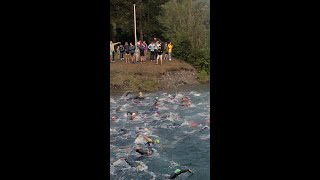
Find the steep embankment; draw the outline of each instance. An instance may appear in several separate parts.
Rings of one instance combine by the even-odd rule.
[[[197,80],[197,72],[195,68],[189,64],[183,61],[172,58],[174,59],[170,62],[165,60],[162,65],[156,65],[152,62],[148,61],[144,64],[138,63],[125,63],[125,61],[117,61],[113,63],[110,63],[110,87],[111,92],[134,91],[153,91],[166,89],[170,88],[174,88],[181,85],[188,84],[200,84]]]

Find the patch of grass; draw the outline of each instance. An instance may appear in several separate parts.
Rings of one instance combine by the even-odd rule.
[[[146,79],[142,81],[142,84],[141,89],[144,91],[155,91],[159,89],[159,82],[158,82],[156,77],[150,77],[146,78]]]
[[[197,77],[198,81],[203,83],[211,81],[210,80],[210,76],[205,70],[201,70],[197,75]]]
[[[139,88],[140,81],[138,77],[139,76],[135,76],[131,74],[129,74],[128,76],[127,74],[127,79],[126,79],[128,83],[128,86],[129,90],[133,91],[137,91],[141,88]]]
[[[171,71],[177,71],[184,70],[196,72],[196,70],[193,66],[189,64],[184,61],[173,58],[172,61],[163,61],[163,65],[157,65],[149,60],[149,56],[147,56],[147,63],[141,64],[140,62],[132,64],[133,63],[125,63],[125,61],[116,60],[116,62],[110,64],[110,83],[112,87],[119,87],[114,90],[117,91],[156,91],[160,89],[161,84],[158,80],[158,78]]]

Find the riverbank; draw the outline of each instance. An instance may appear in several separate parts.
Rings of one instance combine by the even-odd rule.
[[[172,61],[163,61],[163,65],[156,65],[148,60],[145,64],[137,63],[134,64],[130,63],[125,63],[125,61],[117,61],[113,63],[110,63],[110,91],[113,92],[138,91],[142,91],[147,92],[175,88],[179,86],[186,85],[193,85],[207,82],[210,79],[205,79],[201,78],[199,79],[197,71],[193,66],[181,60],[173,58]]]

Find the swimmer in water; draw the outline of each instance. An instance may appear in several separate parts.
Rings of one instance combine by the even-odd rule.
[[[111,119],[112,121],[116,121],[117,117],[116,119],[116,116],[112,116]]]
[[[138,95],[132,98],[135,99],[141,100],[145,98],[142,92],[139,92],[139,95]]]
[[[181,103],[182,106],[188,107],[192,104],[188,97],[183,97]]]
[[[136,118],[137,113],[128,111],[127,113],[127,117],[128,116],[130,120],[134,120],[135,116]]]
[[[143,167],[143,165],[139,163],[132,160],[130,160],[127,158],[120,158],[120,159],[125,161],[127,164],[133,168],[135,168],[139,170],[141,170]]]
[[[141,100],[145,98],[142,92],[139,92],[139,94],[133,97],[128,98],[127,100],[133,100],[131,99],[136,100]]]
[[[153,107],[153,109],[158,109],[159,104],[160,106],[159,98],[157,97],[155,97]]]
[[[171,129],[173,129],[181,126],[182,125],[174,122],[171,124],[166,125],[166,128]]]
[[[198,132],[201,132],[205,130],[208,130],[209,128],[209,126],[205,126]]]
[[[153,144],[159,144],[160,142],[160,140],[158,139],[154,140],[154,141],[150,138],[145,135],[143,136],[146,141],[147,141],[146,145],[151,146],[151,144],[155,145]]]
[[[176,95],[171,95],[173,96],[169,96],[170,100],[174,100],[176,97]]]
[[[192,173],[193,172],[189,169],[182,170],[178,169],[176,169],[174,173],[175,174],[173,174],[168,178],[170,179],[174,179],[179,176],[179,175],[183,173],[188,172]]]
[[[116,112],[119,113],[123,111],[123,110],[122,106],[120,106],[116,108]]]
[[[153,152],[152,148],[148,148],[148,150],[142,150],[142,148],[141,147],[137,147],[136,146],[135,151],[141,155],[147,156],[151,156],[153,153]]]
[[[150,110],[150,111],[155,112],[159,112],[159,108],[157,104],[156,105],[157,101]]]

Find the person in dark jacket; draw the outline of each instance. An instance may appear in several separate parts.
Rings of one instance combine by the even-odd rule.
[[[128,63],[130,54],[129,50],[129,46],[128,42],[125,42],[124,48],[125,54],[125,59],[126,63]]]
[[[125,49],[123,45],[120,45],[120,59],[121,61],[124,60],[124,55]]]
[[[134,58],[134,56],[136,47],[135,49],[135,46],[131,43],[133,42],[130,42],[129,51],[130,51],[131,59],[132,63],[134,63],[135,56]]]

